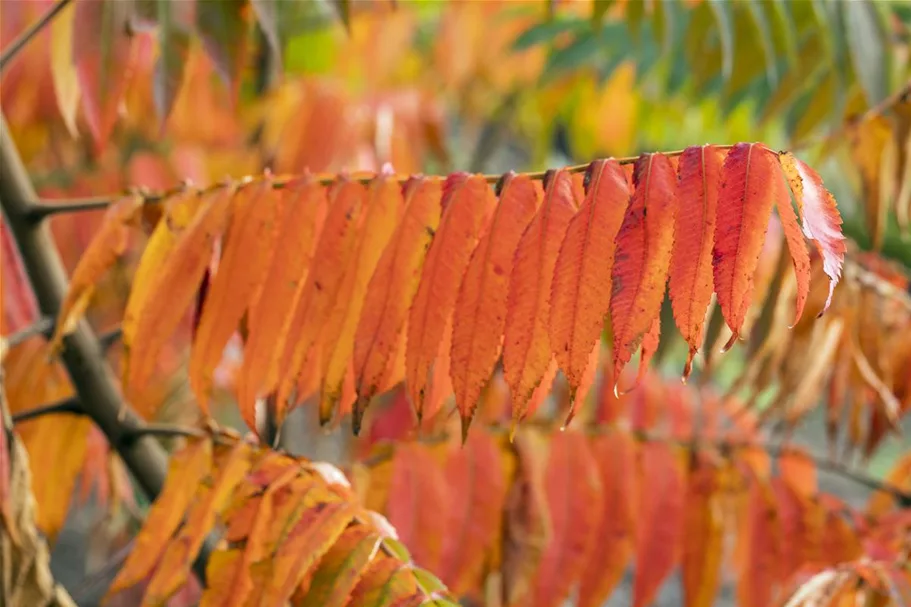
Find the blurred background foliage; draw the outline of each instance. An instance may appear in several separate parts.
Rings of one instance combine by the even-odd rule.
[[[849,237],[911,269],[911,68],[911,2],[859,0],[555,0],[534,2],[517,0],[238,0],[183,2],[160,0],[76,0],[4,70],[0,105],[41,197],[53,200],[115,194],[129,187],[168,189],[187,179],[200,186],[269,169],[275,173],[376,171],[388,162],[399,173],[531,171],[696,144],[762,141],[774,148],[792,150],[818,170],[837,198]],[[61,509],[39,511],[42,529],[60,529],[67,514],[68,497],[76,488],[83,501],[93,485],[102,498],[128,495],[127,480],[100,432],[87,419],[75,418],[63,429],[36,421],[21,425],[26,445],[49,444],[48,435],[64,431],[70,439],[41,461],[70,461],[67,479],[35,485],[38,503],[62,503]],[[189,315],[162,362],[155,388],[134,408],[149,419],[191,424],[197,415],[184,378],[187,336],[192,323]],[[14,412],[71,395],[59,367],[49,376],[29,375],[42,344],[27,341],[9,357],[8,377],[30,378],[8,394]],[[90,320],[103,333],[119,324],[143,237],[137,234],[128,254],[101,286],[90,310]],[[100,211],[52,219],[52,229],[68,270],[72,270],[100,223]],[[312,408],[303,409],[309,421],[289,420],[297,449],[320,459],[345,460],[347,432],[321,439]],[[9,273],[4,261],[2,334],[17,331],[36,320],[36,307],[21,278]],[[0,39],[3,50],[55,2],[51,0],[3,0]],[[242,349],[236,335],[217,378],[225,423],[240,423],[229,387]],[[730,382],[743,368],[742,355],[726,356],[720,383]],[[873,464],[878,475],[887,468],[902,445],[892,441]],[[679,375],[681,355],[664,357],[667,375]],[[106,560],[110,527],[92,540],[104,545],[97,559]],[[2,251],[7,260],[14,254],[5,224]],[[76,23],[75,4],[95,3]],[[122,356],[116,344],[108,354],[116,370]],[[684,352],[678,339],[670,351]]]

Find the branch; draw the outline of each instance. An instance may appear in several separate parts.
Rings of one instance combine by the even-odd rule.
[[[48,317],[43,317],[30,325],[10,334],[4,338],[7,347],[12,348],[24,342],[33,337],[40,336],[48,337],[52,334],[55,324],[55,319]]]
[[[45,28],[62,9],[68,4],[70,0],[59,0],[56,4],[47,11],[38,21],[25,31],[5,49],[0,56],[0,72],[2,72],[7,66],[30,41]]]
[[[38,418],[45,415],[62,414],[69,414],[84,415],[85,412],[77,397],[71,397],[66,399],[53,403],[22,411],[12,415],[12,420],[14,424],[18,424],[30,420]]]
[[[64,339],[64,347],[61,357],[83,409],[104,433],[150,500],[154,500],[161,490],[167,473],[167,454],[161,445],[150,436],[124,442],[123,437],[135,428],[142,427],[143,421],[122,402],[113,373],[106,360],[99,341],[86,321],[81,320],[75,331]],[[0,113],[0,202],[22,256],[22,260],[42,313],[46,317],[56,317],[68,288],[66,272],[45,222],[35,224],[29,217],[30,201],[38,199],[11,136],[4,116]],[[201,581],[205,579],[205,564],[213,545],[210,541],[202,549],[194,567]]]

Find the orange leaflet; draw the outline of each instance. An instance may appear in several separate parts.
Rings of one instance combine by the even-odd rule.
[[[818,562],[818,550],[823,530],[822,526],[824,513],[816,502],[805,499],[781,477],[775,477],[771,483],[778,510],[781,527],[781,537],[787,540],[781,542],[781,559],[778,570],[779,581],[786,585],[803,565]]]
[[[321,503],[309,510],[304,516],[291,530],[271,557],[273,561],[271,575],[263,585],[265,596],[263,604],[272,605],[286,604],[306,574],[315,567],[339,537],[353,518],[355,513],[355,506],[348,502],[327,503]]]
[[[281,194],[286,200],[276,248],[258,301],[250,310],[248,335],[244,350],[243,365],[238,382],[238,399],[241,412],[249,428],[256,428],[254,413],[255,399],[263,395],[265,386],[275,386],[278,378],[278,356],[283,349],[284,327],[292,310],[298,292],[304,284],[311,262],[314,245],[326,214],[327,201],[325,188],[311,176],[307,175],[286,185]]]
[[[313,263],[289,324],[282,330],[286,335],[280,365],[277,411],[278,422],[282,420],[292,391],[314,345],[320,343],[319,338],[333,308],[337,304],[340,291],[346,273],[352,270],[349,263],[355,252],[366,190],[360,183],[342,178],[333,185],[330,194],[329,211],[313,259]]]
[[[535,183],[526,176],[506,173],[499,184],[499,201],[489,226],[474,251],[461,284],[454,309],[451,357],[451,379],[461,417],[464,437],[474,414],[482,388],[490,378],[498,358],[505,321],[505,310],[510,276],[515,252],[521,236],[536,212],[541,197]]]
[[[892,486],[911,493],[911,452],[907,452],[899,456],[884,479],[888,483]],[[897,497],[894,493],[883,490],[879,490],[872,493],[867,502],[866,511],[870,517],[878,517],[882,516],[894,508],[897,502]]]
[[[392,557],[380,556],[374,558],[369,568],[365,572],[352,592],[347,607],[391,607],[401,605],[400,601],[407,600],[419,591],[416,581],[411,571],[411,567]]]
[[[635,469],[636,443],[629,433],[610,429],[606,434],[596,435],[591,440],[591,452],[599,467],[603,496],[597,525],[591,528],[592,535],[597,538],[588,562],[584,565],[579,590],[578,607],[598,607],[604,603],[622,578],[632,554],[634,525],[636,512],[637,478]]]
[[[187,309],[195,299],[199,283],[211,258],[213,243],[220,237],[226,223],[230,201],[235,191],[234,187],[224,187],[207,194],[200,203],[201,207],[187,227],[180,235],[172,250],[154,275],[152,284],[148,290],[150,294],[142,304],[136,315],[137,321],[134,344],[130,351],[130,365],[126,372],[126,397],[130,400],[144,391],[155,367],[160,351],[183,318]],[[168,297],[154,297],[151,294],[164,294]]]
[[[723,350],[729,349],[738,338],[751,302],[754,283],[754,275],[768,227],[774,196],[774,179],[778,178],[771,151],[759,144],[738,143],[730,150],[723,165],[716,221],[716,237],[713,252],[714,285],[719,305],[732,334]]]
[[[834,289],[840,278],[846,250],[845,238],[841,230],[842,220],[833,196],[825,187],[821,178],[814,170],[788,152],[779,155],[780,164],[783,169],[795,198],[802,219],[804,234],[813,240],[823,259],[824,272],[830,277],[829,294],[820,315],[828,309]]]
[[[353,408],[353,432],[359,433],[363,412],[387,374],[389,361],[400,341],[400,334],[417,287],[420,273],[426,252],[440,219],[440,182],[414,176],[403,186],[407,210],[392,239],[386,247],[368,286],[362,313],[355,335],[354,360],[355,384],[358,396]]]
[[[758,607],[773,604],[782,554],[780,520],[773,493],[767,483],[751,473],[745,476],[749,486],[744,520],[738,537],[739,549],[743,557],[738,575],[737,593],[739,605],[746,607]]]
[[[680,157],[678,168],[677,199],[680,207],[675,224],[673,249],[669,274],[669,290],[675,321],[682,335],[689,345],[689,352],[683,374],[684,382],[691,373],[693,358],[703,342],[703,327],[712,292],[712,251],[715,235],[716,212],[723,157],[722,152],[712,145],[688,147]]]
[[[722,490],[719,477],[721,473],[704,454],[697,454],[688,479],[684,501],[682,549],[681,561],[683,588],[686,607],[712,607],[719,587],[724,527],[722,515]]]
[[[447,322],[440,344],[439,356],[433,364],[429,374],[429,382],[426,387],[421,416],[418,423],[423,427],[433,428],[435,423],[439,423],[438,415],[441,411],[445,402],[453,393],[450,371],[451,364],[450,357],[453,327],[452,322]],[[448,414],[442,414],[443,424]]]
[[[444,476],[451,488],[447,532],[444,537],[442,558],[440,566],[441,577],[454,594],[464,594],[477,587],[485,560],[485,555],[495,540],[503,512],[506,490],[502,461],[497,445],[489,433],[478,431],[467,438],[463,447],[452,450],[446,463]]]
[[[368,204],[357,249],[352,259],[353,269],[347,272],[338,297],[338,303],[331,312],[323,334],[322,377],[322,388],[320,398],[320,418],[323,423],[328,422],[341,394],[343,381],[353,352],[355,333],[363,306],[369,281],[386,246],[400,221],[404,205],[400,184],[388,175],[379,175],[371,184]]]
[[[212,386],[212,374],[221,359],[224,348],[261,286],[265,277],[270,256],[268,243],[272,240],[280,203],[280,194],[274,190],[271,179],[267,177],[241,188],[232,201],[230,225],[216,274],[208,288],[192,347],[189,368],[190,383],[202,412],[208,416],[208,401]]]
[[[130,227],[143,203],[143,199],[135,194],[116,201],[107,209],[101,227],[81,257],[73,273],[68,290],[59,310],[53,337],[48,345],[48,351],[57,352],[61,346],[63,337],[73,332],[84,315],[94,293],[98,282],[123,253],[127,245]]]
[[[611,271],[614,261],[614,242],[629,204],[630,193],[625,175],[620,165],[614,160],[598,160],[591,164],[585,177],[587,193],[581,207],[569,224],[556,261],[553,278],[549,325],[552,350],[570,385],[570,398],[573,402],[589,361],[592,348],[599,339],[610,304],[611,294]]]
[[[72,24],[72,61],[75,68],[85,116],[95,142],[95,150],[101,150],[107,142],[117,118],[118,109],[127,87],[135,57],[134,39],[130,32],[131,5],[117,0],[102,0],[94,2],[76,3]]]
[[[795,213],[791,203],[791,197],[784,176],[776,173],[772,178],[773,195],[778,215],[785,237],[795,273],[797,291],[796,296],[795,317],[791,327],[795,326],[801,317],[809,294],[811,271],[809,253]]]
[[[427,254],[418,288],[409,316],[406,346],[406,384],[420,422],[423,414],[426,389],[432,367],[440,355],[441,344],[445,328],[451,317],[462,278],[480,234],[496,202],[493,192],[483,175],[469,175],[465,173],[456,173],[448,176],[443,188],[442,204],[444,209],[440,223]]]
[[[366,526],[350,526],[338,539],[325,555],[314,573],[305,597],[299,602],[300,607],[345,607],[352,591],[358,582],[363,571],[377,551],[380,538]]]
[[[155,294],[151,289],[166,260],[171,254],[180,236],[202,207],[197,192],[188,190],[168,198],[165,204],[164,217],[159,221],[146,244],[134,275],[122,323],[122,340],[125,355],[124,370],[129,369],[129,364],[126,360],[134,342],[139,319],[139,312],[148,304],[147,299]]]
[[[809,453],[802,448],[790,447],[781,453],[777,461],[781,477],[795,493],[806,500],[816,495],[818,489],[816,465]]]
[[[247,565],[244,560],[244,548],[215,550],[210,557],[206,569],[206,577],[207,587],[201,598],[200,607],[224,607],[235,595],[234,580],[244,578],[249,580],[249,574],[246,569]]]
[[[399,443],[394,454],[387,513],[388,520],[398,532],[399,539],[408,547],[418,565],[433,570],[439,568],[443,552],[444,537],[448,534],[447,515],[450,502],[448,481],[443,475],[434,455],[428,447],[419,443]]]
[[[536,589],[534,593],[534,605],[541,607],[551,607],[560,605],[564,602],[580,571],[589,561],[591,551],[598,537],[592,532],[601,517],[603,496],[599,470],[584,433],[573,431],[566,431],[553,434],[545,479],[552,534],[536,575]]]
[[[216,518],[225,508],[234,490],[249,471],[252,453],[249,444],[238,442],[228,448],[216,445],[214,469],[218,476],[199,485],[183,525],[175,539],[170,542],[158,567],[146,589],[143,601],[153,604],[163,604],[187,582],[191,566],[208,534],[214,525]]]
[[[514,412],[523,418],[529,400],[545,374],[552,355],[547,327],[550,315],[551,288],[555,265],[561,243],[575,211],[571,177],[565,170],[549,171],[545,179],[545,195],[543,203],[521,238],[516,251],[508,294],[503,355],[504,374],[511,391]]]
[[[161,493],[152,505],[145,522],[136,539],[136,544],[108,591],[107,596],[111,596],[142,581],[153,569],[157,564],[168,543],[180,524],[185,512],[195,497],[194,491],[187,489],[199,486],[210,472],[212,465],[212,444],[207,438],[193,442],[172,457],[165,483]]]
[[[652,603],[662,583],[678,562],[682,547],[685,483],[683,467],[677,450],[667,443],[647,442],[641,446],[640,453],[639,517],[636,530],[636,573],[633,590],[635,607],[643,607]]]
[[[643,154],[635,163],[633,177],[635,189],[617,238],[617,246],[612,273],[612,289],[610,309],[614,341],[613,353],[615,382],[659,314],[669,270],[676,210],[676,175],[668,158],[661,154]]]

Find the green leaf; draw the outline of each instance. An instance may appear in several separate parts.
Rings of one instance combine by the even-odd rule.
[[[401,541],[390,537],[383,538],[383,544],[388,551],[397,559],[404,563],[408,563],[412,562],[412,557],[409,551]]]
[[[592,22],[595,27],[599,27],[603,22],[605,15],[615,0],[593,0],[592,17]]]
[[[870,0],[855,0],[848,2],[837,2],[839,9],[843,11],[842,19],[845,29],[846,39],[854,72],[864,91],[869,106],[874,106],[888,96],[891,55],[888,46],[888,32],[881,13]]]
[[[772,37],[774,48],[782,48],[789,66],[795,65],[798,60],[796,48],[797,48],[798,35],[794,20],[786,0],[772,0],[771,4],[773,12],[771,23]]]
[[[558,36],[567,32],[579,32],[590,28],[588,22],[575,18],[559,18],[552,21],[543,21],[537,23],[521,33],[514,41],[512,45],[512,51],[522,51],[544,43],[550,43]]]
[[[730,6],[725,0],[708,0],[708,4],[714,15],[719,29],[722,51],[722,76],[725,81],[730,80],[733,70],[734,48],[734,40],[733,33],[734,29]]]
[[[193,8],[189,3],[170,0],[158,0],[157,9],[159,56],[154,69],[153,93],[155,104],[161,123],[164,124],[169,116],[181,85],[189,52],[190,36],[185,24],[186,8]],[[185,15],[176,15],[177,11],[184,11]]]
[[[217,70],[232,91],[236,91],[239,85],[242,68],[242,62],[247,45],[248,25],[248,0],[229,0],[207,1],[209,0],[196,3],[196,26],[203,43],[204,48],[213,61]]]
[[[766,75],[772,87],[776,86],[778,82],[777,57],[775,47],[772,36],[772,31],[768,17],[765,12],[766,3],[759,0],[748,0],[747,5],[748,12],[759,36],[759,41],[766,59]]]
[[[413,568],[413,574],[418,584],[425,593],[431,594],[437,592],[446,592],[446,586],[438,577],[429,571],[418,567]]]

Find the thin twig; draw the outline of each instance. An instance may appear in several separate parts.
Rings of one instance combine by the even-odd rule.
[[[29,204],[27,215],[30,220],[36,223],[47,217],[58,214],[105,209],[127,193],[117,195],[111,195],[79,199],[51,200],[41,200]],[[275,176],[266,174],[255,177],[251,176],[238,179],[233,182],[221,182],[202,188],[194,188],[198,195],[204,195],[222,188],[233,186],[241,188],[267,178],[275,189],[283,189],[289,184],[300,179],[301,175],[289,175]],[[372,172],[357,172],[351,174],[339,173],[314,175],[316,181],[322,185],[332,185],[342,178],[366,185],[375,180],[377,174]],[[138,191],[134,193],[142,198],[143,204],[158,204],[166,201],[173,195],[193,187],[185,184],[169,190],[156,192]],[[585,172],[591,163],[562,167],[566,172],[573,174]],[[543,180],[551,170],[519,173],[533,180]],[[634,164],[640,156],[613,158],[620,165]],[[496,184],[502,179],[502,175],[494,174],[482,174],[483,178],[490,184]],[[413,177],[405,174],[396,174],[389,178],[403,184]],[[681,155],[685,150],[675,150],[661,153],[666,156],[673,157]],[[714,146],[722,150],[732,148],[727,144],[719,144]],[[445,179],[439,176],[427,176],[428,179]]]
[[[53,19],[71,0],[59,0],[56,4],[49,9],[40,19],[29,28],[20,34],[19,37],[7,46],[0,55],[0,72],[2,72],[7,66],[31,40],[47,26]]]
[[[85,412],[76,396],[16,413],[12,415],[13,424],[17,424],[47,415],[66,414],[84,415]]]
[[[123,329],[119,325],[118,327],[100,335],[98,338],[102,350],[106,351],[122,338],[123,334]]]
[[[43,317],[30,325],[11,334],[5,338],[6,345],[11,348],[20,344],[34,337],[41,336],[48,337],[52,334],[55,324],[54,319],[47,317]]]

